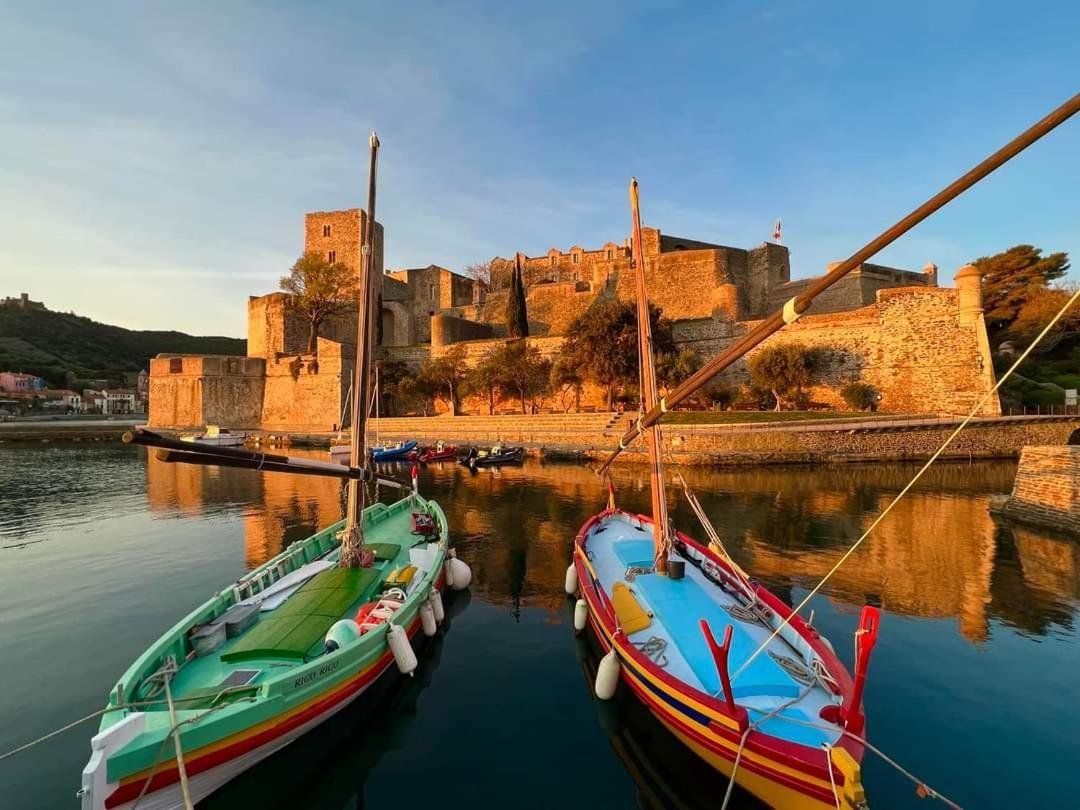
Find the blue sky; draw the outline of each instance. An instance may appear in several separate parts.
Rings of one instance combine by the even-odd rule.
[[[0,3],[0,295],[29,292],[52,307],[127,326],[244,335],[247,295],[270,292],[301,250],[304,211],[362,206],[366,195],[366,134],[375,127],[382,140],[378,213],[386,228],[388,267],[440,264],[454,268],[520,249],[531,254],[622,239],[629,229],[626,187],[630,174],[639,176],[645,222],[674,234],[748,248],[769,238],[774,218],[782,216],[795,278],[819,274],[1080,88],[1080,5],[1073,3],[906,2],[902,4],[802,2],[670,3],[294,3],[35,3]],[[879,256],[878,262],[916,269],[934,260],[947,280],[964,261],[1025,241],[1080,257],[1080,121],[1074,119]]]

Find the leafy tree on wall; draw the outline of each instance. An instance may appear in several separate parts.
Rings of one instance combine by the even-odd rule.
[[[665,395],[676,386],[694,373],[701,367],[702,363],[696,352],[687,346],[676,351],[661,353],[656,356],[655,364],[658,386]]]
[[[565,354],[560,354],[552,365],[549,385],[564,413],[569,413],[572,406],[579,406],[583,382],[582,377],[578,369]]]
[[[610,298],[603,298],[594,303],[570,325],[560,360],[577,370],[581,377],[607,388],[607,408],[612,409],[616,388],[636,386],[638,381],[637,317],[635,304]],[[662,310],[650,304],[649,308],[655,352],[658,356],[675,352],[670,322],[662,318]]]
[[[492,362],[497,370],[497,377],[500,390],[513,393],[518,396],[523,414],[528,412],[528,400],[547,391],[552,366],[550,362],[544,359],[535,345],[530,345],[526,340],[518,340],[507,343],[492,353]]]
[[[520,257],[516,257],[507,299],[507,332],[509,336],[523,338],[528,336],[528,326],[526,306],[526,297],[521,266]]]
[[[988,329],[993,337],[1010,331],[1021,315],[1022,311],[1042,296],[1052,282],[1064,276],[1070,267],[1067,253],[1061,252],[1042,256],[1042,250],[1031,245],[1017,245],[1001,253],[975,260],[974,265],[983,272],[982,286],[985,317]]]
[[[443,399],[448,403],[451,415],[457,416],[461,398],[465,394],[469,371],[467,364],[467,351],[464,345],[453,345],[441,356],[430,360],[423,366],[419,375],[430,388],[434,396]]]
[[[775,410],[781,411],[785,400],[792,399],[797,401],[803,397],[803,389],[812,384],[815,370],[819,363],[819,353],[801,343],[789,343],[775,346],[767,346],[750,355],[747,362],[752,384],[769,389],[775,400]]]
[[[356,272],[341,263],[329,263],[319,252],[309,252],[300,257],[291,269],[289,275],[282,276],[279,283],[281,289],[290,294],[292,305],[305,316],[309,325],[307,353],[312,354],[316,352],[318,329],[325,319],[356,300],[358,295]]]
[[[487,402],[487,415],[492,415],[494,411],[495,393],[499,389],[500,378],[499,359],[497,355],[497,350],[490,350],[482,359],[469,373],[468,386],[470,390],[486,396]]]

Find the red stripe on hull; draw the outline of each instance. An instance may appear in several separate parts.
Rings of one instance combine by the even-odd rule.
[[[371,684],[393,664],[393,653],[388,649],[370,668],[338,690],[281,723],[222,748],[190,760],[185,757],[185,768],[188,775],[192,776],[225,763],[266,744],[326,712]],[[115,807],[135,799],[142,790],[144,780],[136,780],[115,790],[105,801],[105,808]],[[174,765],[168,769],[155,773],[147,790],[147,795],[179,781],[179,769]],[[408,631],[409,638],[414,637],[420,628],[419,614]]]

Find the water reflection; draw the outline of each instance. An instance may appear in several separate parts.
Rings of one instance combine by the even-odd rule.
[[[1055,626],[1070,628],[1080,587],[1080,553],[1074,543],[1017,527],[997,525],[987,511],[988,496],[1009,490],[1015,466],[1005,463],[947,464],[932,468],[822,591],[842,608],[856,608],[872,598],[892,613],[929,618],[953,618],[963,636],[976,644],[989,638],[992,617],[1031,634],[1044,634]],[[819,581],[910,478],[916,468],[908,464],[716,470],[693,468],[682,471],[729,550],[741,565],[782,597]],[[545,607],[556,617],[565,599],[561,586],[576,529],[606,499],[602,485],[586,466],[530,462],[523,466],[471,472],[456,464],[436,465],[421,472],[422,489],[445,505],[457,542],[474,569],[474,592],[487,601],[506,605],[510,615],[519,619],[522,607]],[[146,464],[148,502],[155,511],[192,516],[244,505],[245,558],[250,568],[341,516],[341,485],[337,480],[273,474],[237,474],[233,471],[163,463],[151,455]],[[648,510],[647,475],[641,467],[622,467],[613,474],[620,505],[633,510]],[[675,485],[669,493],[676,525],[692,534],[704,534]]]

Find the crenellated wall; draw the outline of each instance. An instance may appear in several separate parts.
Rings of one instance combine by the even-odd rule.
[[[265,384],[265,362],[260,358],[221,356],[202,356],[162,354],[150,360],[148,426],[177,428],[198,427],[214,424],[230,427],[257,427],[260,423]]]

